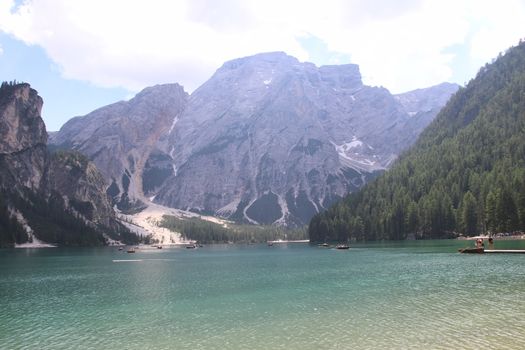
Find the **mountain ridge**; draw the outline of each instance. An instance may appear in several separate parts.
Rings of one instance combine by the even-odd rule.
[[[79,126],[80,132],[67,122],[51,141],[61,147],[73,148],[84,153],[100,167],[110,185],[108,190],[121,209],[140,208],[142,202],[151,200],[162,205],[254,223],[300,225],[306,223],[312,215],[323,210],[350,191],[354,191],[389,166],[399,153],[414,141],[415,137],[438,111],[423,111],[416,117],[410,116],[398,98],[385,89],[363,85],[358,66],[354,64],[316,67],[313,63],[303,63],[281,51],[254,55],[225,62],[212,77],[190,95],[185,94],[170,107],[162,123],[162,132],[156,133],[142,157],[143,166],[136,170],[127,158],[140,146],[121,129],[111,135],[99,129],[107,124],[95,122],[102,116],[100,109],[85,116]],[[106,115],[111,119],[127,124],[134,111],[120,112],[118,117]],[[113,151],[102,151],[101,135],[115,138],[105,147]],[[123,143],[129,139],[129,149],[110,148],[113,143]],[[451,85],[442,95],[450,96],[458,87]],[[148,114],[150,120],[158,120],[158,114],[152,109]],[[82,123],[93,123],[98,130],[80,127]],[[137,122],[135,128],[145,131],[143,127]],[[87,147],[91,143],[98,147]]]

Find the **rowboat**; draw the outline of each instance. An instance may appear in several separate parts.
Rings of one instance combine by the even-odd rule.
[[[483,254],[484,252],[484,248],[462,248],[457,250],[461,253],[478,254]]]

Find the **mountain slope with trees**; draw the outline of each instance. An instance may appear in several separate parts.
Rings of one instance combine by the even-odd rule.
[[[47,149],[47,135],[44,122],[41,117],[42,99],[27,83],[5,82],[0,87],[0,247],[24,243],[41,241],[58,245],[105,245],[109,238],[136,244],[140,239],[123,226],[117,219],[109,198],[105,192],[106,184],[102,176],[94,164],[78,152],[68,151],[59,151],[52,153]]]
[[[489,232],[525,231],[525,43],[520,41],[519,45],[508,50],[493,62],[482,67],[476,77],[454,95],[433,122],[422,134],[414,146],[399,158],[395,165],[390,170],[359,192],[351,194],[325,212],[314,217],[309,224],[309,233],[311,241],[322,241],[356,239],[405,239],[409,235],[418,238],[432,238],[452,236],[460,233],[471,235]]]

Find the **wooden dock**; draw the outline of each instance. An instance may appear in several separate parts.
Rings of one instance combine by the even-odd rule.
[[[308,243],[311,241],[307,240],[271,240],[266,242],[269,244],[280,244],[297,243]]]
[[[489,254],[490,253],[498,254],[502,253],[515,254],[525,254],[525,250],[515,250],[511,249],[495,250],[489,250],[485,249],[484,252],[485,253]]]

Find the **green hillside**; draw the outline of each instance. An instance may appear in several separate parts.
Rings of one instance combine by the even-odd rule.
[[[327,211],[314,217],[310,222],[309,233],[311,241],[331,241],[353,239],[403,239],[412,234],[419,238],[432,238],[453,236],[460,233],[471,235],[488,232],[525,231],[525,43],[521,41],[518,46],[509,49],[492,63],[481,68],[477,76],[455,94],[433,122],[421,135],[417,143],[396,162],[392,169],[357,193],[353,193]]]

